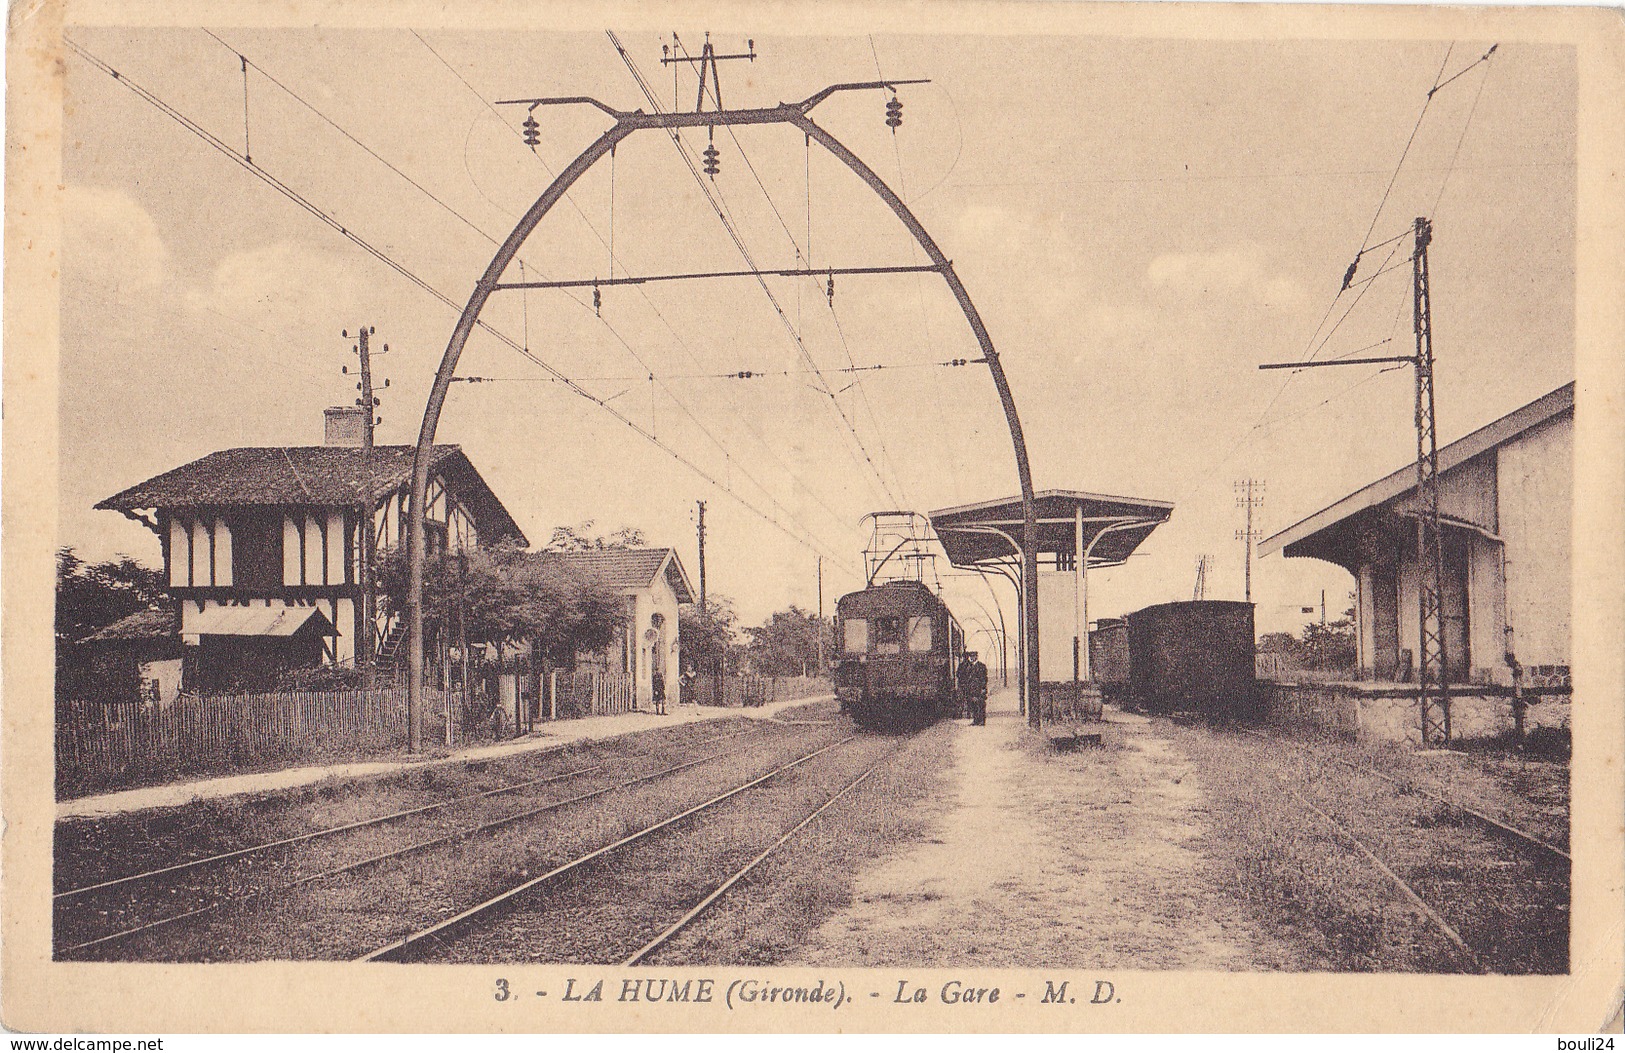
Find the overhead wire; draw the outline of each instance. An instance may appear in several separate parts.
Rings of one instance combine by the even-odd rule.
[[[457,312],[464,306],[355,232],[276,176],[235,150],[201,125],[70,38],[64,37],[64,44],[88,63],[105,73],[223,155],[418,288]],[[609,399],[599,397],[513,339],[479,318],[475,325],[543,369],[578,396],[596,404],[658,448],[801,545],[840,562],[840,557],[820,545],[811,534],[799,535],[779,519],[732,490],[699,465],[609,405]]]
[[[760,270],[726,209],[726,203],[707,186],[679,134],[673,129],[668,129],[669,137],[702,194],[722,223],[732,242],[752,270]],[[887,498],[897,502],[874,460],[833,391],[820,374],[820,387],[828,397],[830,405],[842,421],[867,466]],[[798,353],[811,368],[818,370],[817,363],[765,280],[758,275],[757,281]],[[656,112],[664,112],[638,67],[612,30],[606,30],[607,36],[648,102]]]
[[[925,283],[923,277],[917,276],[914,283],[922,326],[928,345],[933,342],[924,291]],[[907,200],[907,182],[895,131],[891,137],[898,176],[900,198]],[[947,442],[946,446],[956,479],[966,478],[962,451],[957,443]],[[944,402],[942,386],[937,377],[933,376],[931,385],[933,400],[937,407],[939,421],[947,421],[949,417]],[[873,35],[869,33],[868,38],[877,73],[877,79],[882,81],[886,79],[882,69]],[[910,241],[911,260],[917,263],[920,259],[920,245]],[[963,147],[962,135],[959,148]]]
[[[758,273],[758,283],[802,358],[817,374],[820,390],[829,398],[830,404],[846,428],[863,459],[860,469],[866,464],[887,500],[894,504],[900,503],[857,431],[855,424],[840,405],[837,392],[831,389],[811,354],[799,329],[791,323],[771,289]],[[737,229],[738,225],[724,191],[719,187],[708,186],[700,174],[679,135],[673,130],[669,135],[695,181],[742,256],[753,270],[760,270]],[[652,106],[658,110],[658,104],[629,55],[611,31],[610,39]],[[701,78],[700,99],[709,92],[715,101],[715,94]],[[744,157],[744,151],[735,137],[735,146]],[[777,207],[769,197],[769,203],[777,215]],[[788,232],[781,215],[780,222]],[[683,50],[685,57],[692,58]]]
[[[775,446],[737,406],[730,404],[736,418],[759,443],[766,455],[781,467],[802,493],[807,494],[835,523],[845,526],[846,518],[834,510],[823,497],[791,468],[778,453]],[[480,91],[422,35],[413,30],[413,35],[425,49],[461,83],[490,112],[518,138],[522,138],[491,101]],[[633,287],[671,336],[679,349],[697,366],[703,363],[646,290],[639,286]],[[610,252],[612,260],[617,258],[609,241],[597,228],[570,192],[563,196],[586,228]],[[552,179],[558,174],[533,146],[526,151]],[[721,450],[730,469],[735,458],[725,445],[701,424],[701,428]],[[771,498],[771,493],[742,467],[741,473]],[[618,332],[610,322],[598,315],[607,328],[618,336]],[[623,272],[628,269],[621,260]]]
[[[205,28],[201,30],[240,59],[246,72],[249,67],[253,68],[268,80],[353,144],[393,172],[431,200],[437,205],[493,245],[501,244],[500,239],[492,235],[400,168],[373,149],[265,68],[249,59],[234,47],[211,30]],[[695,415],[689,407],[674,397],[680,408],[696,425],[707,438],[731,461],[733,456],[725,444]],[[614,253],[613,242],[614,193],[613,164],[614,154],[612,150],[610,214],[611,218],[611,229],[610,238],[606,245],[610,254],[611,272],[613,276]],[[609,321],[604,321],[605,326],[639,363],[647,368],[646,364],[614,326]],[[522,303],[523,325],[525,336],[522,346],[528,351],[528,292]],[[741,474],[772,501],[771,491],[752,475],[742,469]],[[584,301],[572,294],[567,293],[567,297],[585,310],[586,306]],[[523,258],[517,261],[523,273],[525,267],[525,262]],[[582,218],[591,227],[590,220],[582,213]],[[246,109],[246,80],[245,82],[245,111]],[[829,512],[834,517],[833,509]],[[468,85],[471,91],[473,85]],[[453,68],[452,73],[458,72]],[[434,53],[432,47],[428,49]],[[422,42],[429,47],[426,41]],[[466,79],[462,82],[467,85]],[[441,57],[435,52],[437,58]],[[576,205],[572,199],[571,204]]]
[[[1373,243],[1371,239],[1433,99],[1443,85],[1441,81],[1454,47],[1453,41],[1447,49],[1430,88],[1377,205],[1354,260],[1345,274],[1344,283],[1333,297],[1311,333],[1299,358],[1306,361],[1313,361],[1370,287],[1369,280],[1362,284],[1355,301],[1326,334],[1325,339],[1321,339],[1322,332],[1343,294],[1352,287],[1352,280],[1361,257],[1373,249],[1392,244],[1397,248],[1410,231]],[[1242,437],[1214,466],[1224,463],[1263,428],[1270,415],[1300,370],[1289,370],[1255,423],[1244,432]],[[1382,266],[1387,266],[1395,254],[1392,250]]]

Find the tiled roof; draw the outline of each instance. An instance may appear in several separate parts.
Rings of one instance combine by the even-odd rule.
[[[369,488],[373,502],[409,483],[415,447],[403,445],[373,446],[369,458],[360,447],[321,446],[236,448],[218,451],[147,480],[99,502],[95,508],[112,510],[259,505],[351,506],[359,503]],[[457,445],[435,445],[430,469],[444,475],[459,497],[474,513],[483,537],[509,536],[523,540],[523,534]]]
[[[369,466],[359,447],[313,446],[309,447],[246,447],[218,451],[133,486],[97,504],[97,508],[118,509],[188,506],[310,504],[357,504],[369,477],[374,499],[385,495],[409,480],[414,450],[412,446],[374,446]],[[456,445],[435,446],[433,466],[461,451]]]
[[[610,549],[575,552],[547,552],[535,554],[541,559],[560,564],[588,579],[614,589],[648,588],[670,557],[676,570],[674,586],[679,602],[692,602],[687,580],[672,548],[653,548],[649,549]]]
[[[82,642],[109,643],[128,643],[145,641],[175,636],[178,631],[178,619],[174,610],[159,608],[150,608],[127,616],[84,638]]]

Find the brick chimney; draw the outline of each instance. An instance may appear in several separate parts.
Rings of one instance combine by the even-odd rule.
[[[366,422],[364,410],[360,407],[332,407],[325,410],[325,434],[324,445],[328,446],[360,448],[363,444]]]

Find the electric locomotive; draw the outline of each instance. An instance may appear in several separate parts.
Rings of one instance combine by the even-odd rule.
[[[921,582],[900,580],[877,585],[841,597],[836,604],[836,658],[831,662],[835,692],[843,710],[863,727],[892,729],[920,726],[957,713],[956,668],[965,648],[962,630],[943,601]]]

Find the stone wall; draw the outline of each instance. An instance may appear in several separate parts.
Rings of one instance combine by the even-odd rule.
[[[1328,729],[1356,740],[1421,743],[1420,722],[1414,685],[1378,683],[1318,683],[1260,682],[1269,723]],[[1471,690],[1453,690],[1450,709],[1452,737],[1464,739],[1491,738],[1514,731],[1513,699],[1509,690],[1475,687]],[[1527,695],[1526,733],[1541,727],[1569,728],[1570,702],[1568,694]]]

